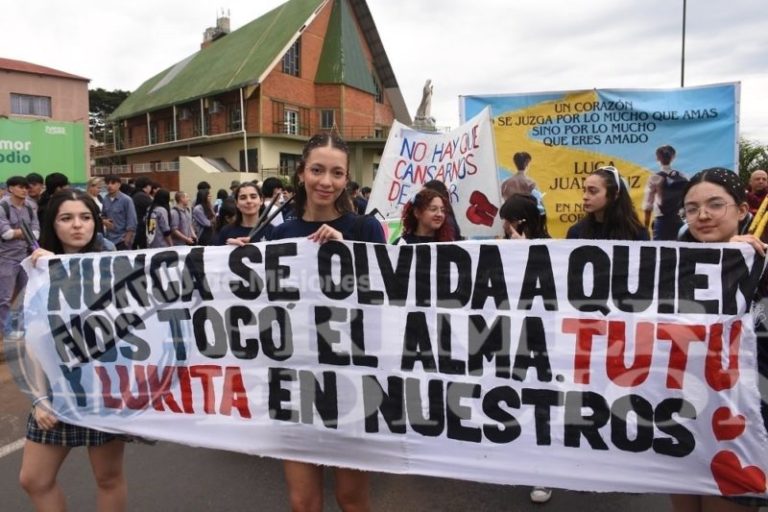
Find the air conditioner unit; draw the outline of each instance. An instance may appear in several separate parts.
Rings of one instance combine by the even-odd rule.
[[[222,112],[223,110],[223,105],[220,101],[216,100],[214,100],[209,110],[210,114],[217,114]]]

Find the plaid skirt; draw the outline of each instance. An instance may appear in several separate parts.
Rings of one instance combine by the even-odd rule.
[[[84,427],[69,424],[59,421],[53,429],[47,430],[40,428],[35,419],[32,411],[28,417],[26,439],[40,444],[61,446],[68,447],[91,446],[100,446],[119,438],[119,436]]]

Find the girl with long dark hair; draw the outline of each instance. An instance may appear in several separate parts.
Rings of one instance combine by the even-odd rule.
[[[147,213],[147,218],[145,222],[148,242],[147,247],[152,248],[170,247],[173,243],[171,237],[170,214],[170,193],[166,190],[161,188],[156,191],[153,201]]]
[[[635,240],[649,240],[648,232],[640,221],[635,210],[626,185],[619,175],[618,170],[612,166],[607,166],[596,169],[584,182],[583,205],[586,217],[569,228],[566,238],[571,239]]]
[[[299,237],[306,237],[320,244],[330,240],[352,240],[385,243],[382,225],[373,217],[356,215],[352,209],[352,203],[347,192],[347,184],[349,180],[349,148],[343,140],[330,133],[321,133],[312,137],[305,146],[293,179],[296,192],[295,201],[296,218],[285,222],[275,227],[270,236],[272,240]],[[323,466],[297,461],[283,461],[291,506],[294,511],[317,511],[323,509]],[[336,497],[339,507],[344,511],[370,511],[368,472],[345,468],[334,468]]]
[[[197,240],[200,245],[210,245],[213,239],[213,222],[215,218],[211,203],[211,198],[210,189],[199,189],[196,196],[195,204],[192,210],[192,217],[193,225]]]
[[[58,472],[72,447],[83,446],[88,447],[88,454],[97,490],[97,511],[125,511],[127,488],[123,468],[124,442],[114,435],[88,428],[72,425],[59,421],[51,410],[50,393],[42,371],[31,356],[34,380],[31,384],[33,396],[33,407],[27,423],[27,432],[19,478],[21,485],[30,497],[36,509],[41,511],[56,510],[66,510],[65,497],[57,481]],[[31,256],[33,265],[42,257],[49,257],[54,255],[93,252],[102,250],[100,234],[102,227],[99,208],[89,194],[76,190],[65,190],[52,195],[41,226],[40,248],[34,251]]]

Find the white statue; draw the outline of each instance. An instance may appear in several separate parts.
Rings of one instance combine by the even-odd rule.
[[[415,128],[427,131],[436,131],[435,120],[431,115],[431,100],[433,92],[433,86],[430,78],[428,79],[423,88],[423,92],[421,101],[417,109],[414,121],[414,126]]]

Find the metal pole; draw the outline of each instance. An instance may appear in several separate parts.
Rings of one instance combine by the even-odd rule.
[[[246,173],[250,172],[249,165],[248,150],[248,146],[247,133],[245,123],[246,115],[245,117],[244,100],[243,87],[240,87],[240,104],[241,128],[243,136],[244,157],[245,169]]]
[[[682,46],[681,69],[681,88],[684,87],[685,61],[685,44],[686,22],[686,12],[687,0],[683,0],[683,6],[682,29]]]

